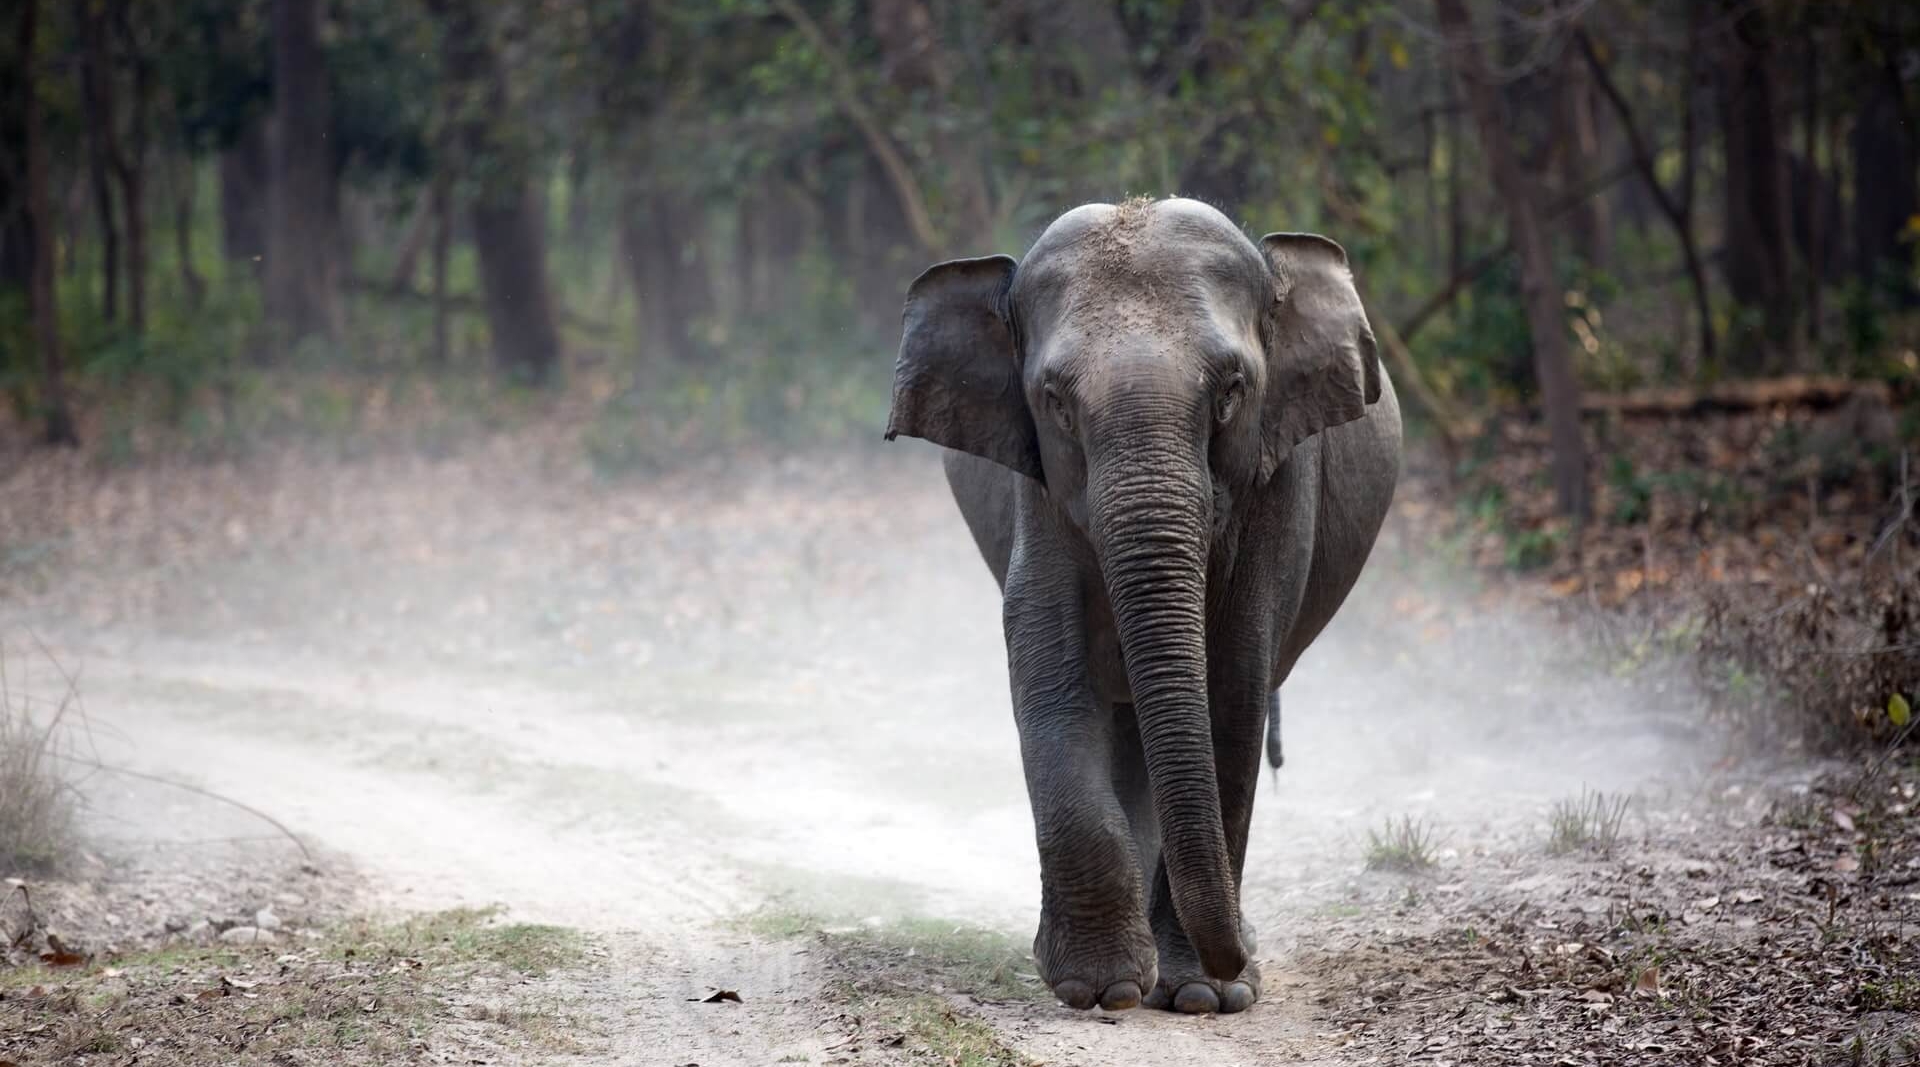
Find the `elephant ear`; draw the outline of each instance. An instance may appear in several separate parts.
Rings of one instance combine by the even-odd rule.
[[[887,441],[904,434],[984,458],[1044,483],[1036,429],[1024,395],[1007,297],[1017,264],[1010,256],[952,260],[929,268],[910,285],[903,313],[903,335],[896,362]]]
[[[1323,430],[1361,418],[1381,394],[1381,375],[1375,340],[1356,289],[1344,248],[1328,238],[1312,234],[1274,233],[1262,238],[1261,247],[1271,269],[1276,293],[1268,343],[1268,375],[1262,419],[1261,480],[1269,479],[1298,442]]]

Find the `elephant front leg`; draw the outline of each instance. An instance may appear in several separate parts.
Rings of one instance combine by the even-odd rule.
[[[1223,823],[1237,893],[1242,882],[1254,799],[1259,777],[1263,730],[1274,695],[1260,678],[1215,685],[1211,694],[1217,778],[1221,796]],[[1249,960],[1245,969],[1231,982],[1207,976],[1171,904],[1167,875],[1162,862],[1156,871],[1151,920],[1160,964],[1158,981],[1145,1001],[1147,1006],[1189,1013],[1232,1013],[1247,1010],[1259,999],[1262,988],[1260,970],[1253,957],[1257,949],[1256,932],[1243,911],[1241,937]]]
[[[1033,949],[1040,976],[1063,1002],[1077,1009],[1121,1010],[1137,1006],[1156,980],[1156,948],[1141,891],[1142,879],[1127,818],[1109,772],[1116,739],[1113,716],[1096,702],[1074,650],[1080,646],[1074,635],[1009,608],[1008,643],[1021,751],[1036,830],[1042,882],[1041,918]]]

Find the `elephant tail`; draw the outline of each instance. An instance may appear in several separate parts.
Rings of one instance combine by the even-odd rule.
[[[1281,738],[1281,710],[1279,689],[1277,689],[1270,695],[1266,724],[1265,754],[1268,765],[1276,774],[1284,764],[1284,757]]]

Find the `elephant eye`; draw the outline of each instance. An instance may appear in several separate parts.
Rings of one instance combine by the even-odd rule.
[[[1224,425],[1232,419],[1244,397],[1246,386],[1244,375],[1236,371],[1229,378],[1219,393],[1216,403],[1216,419],[1218,423]]]
[[[1045,401],[1050,415],[1063,432],[1072,433],[1072,418],[1066,404],[1052,384],[1045,387]]]

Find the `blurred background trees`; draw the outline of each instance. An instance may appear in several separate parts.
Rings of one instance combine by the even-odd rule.
[[[1050,217],[1079,202],[1142,193],[1200,196],[1250,228],[1319,230],[1345,243],[1417,409],[1455,439],[1461,415],[1513,404],[1543,411],[1553,425],[1562,508],[1582,510],[1590,469],[1577,427],[1583,392],[1815,372],[1910,382],[1915,372],[1916,244],[1920,231],[1920,6],[1895,0],[1437,0],[570,0],[7,0],[0,78],[0,378],[11,425],[59,444],[90,436],[131,454],[169,426],[192,447],[216,449],[332,411],[324,396],[442,395],[486,381],[580,389],[592,404],[588,449],[606,465],[658,463],[714,425],[785,434],[870,433],[881,423],[900,298],[912,275],[937,257],[1020,251]]]

